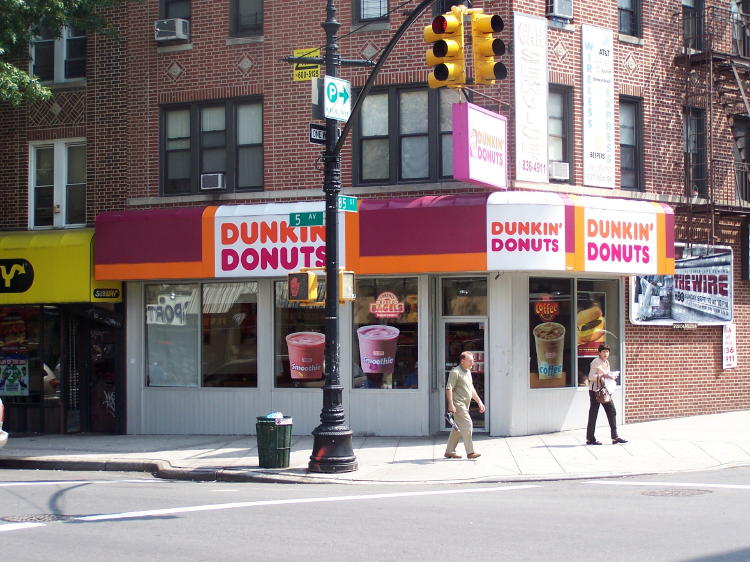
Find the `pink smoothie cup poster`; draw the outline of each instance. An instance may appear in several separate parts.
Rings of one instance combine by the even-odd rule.
[[[369,325],[360,327],[357,331],[360,351],[361,367],[363,373],[394,373],[395,360],[398,338],[401,331],[397,328],[386,325]]]
[[[325,335],[317,332],[296,332],[286,336],[290,368],[291,379],[309,379],[317,380],[322,378],[325,341]]]

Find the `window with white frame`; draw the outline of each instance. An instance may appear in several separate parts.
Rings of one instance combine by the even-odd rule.
[[[78,226],[86,225],[86,139],[67,139],[32,143],[30,147],[30,186],[29,190],[30,200],[30,224],[31,228]]]
[[[60,33],[48,30],[44,31],[32,42],[31,49],[32,66],[31,73],[43,82],[62,82],[86,77],[87,39],[84,30],[69,26],[65,26]]]

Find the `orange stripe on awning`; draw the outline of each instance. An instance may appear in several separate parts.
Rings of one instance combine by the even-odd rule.
[[[201,262],[170,262],[168,263],[113,264],[111,265],[103,264],[95,266],[95,274],[96,278],[101,280],[106,279],[129,280],[146,279],[155,279],[154,272],[158,270],[158,278],[170,279],[181,278],[201,278],[205,276],[204,273],[205,265]]]

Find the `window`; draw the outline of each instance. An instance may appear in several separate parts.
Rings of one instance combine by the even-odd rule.
[[[618,0],[619,33],[632,36],[641,36],[640,25],[640,0]]]
[[[598,345],[605,343],[611,346],[610,362],[613,370],[619,370],[620,350],[619,286],[617,280],[602,280],[559,278],[533,278],[529,278],[529,314],[530,388],[544,388],[586,386],[590,363],[598,355]]]
[[[685,108],[683,130],[684,140],[685,165],[687,196],[706,196],[706,157],[705,134],[705,110],[697,108]]]
[[[354,313],[352,383],[353,388],[413,389],[418,388],[418,278],[382,278],[378,279],[357,279],[357,299],[354,305]]]
[[[162,134],[163,158],[163,195],[179,195],[199,192],[202,174],[223,174],[226,188],[234,190],[260,190],[263,185],[262,103],[256,101],[244,100],[232,100],[213,104],[195,104],[190,106],[170,107],[163,110]]]
[[[263,0],[232,0],[231,9],[231,35],[236,36],[261,35],[263,30]]]
[[[189,20],[191,16],[191,0],[161,0],[160,7],[160,13],[162,19],[180,18]]]
[[[87,39],[84,30],[69,26],[65,26],[59,38],[55,31],[44,30],[32,44],[31,52],[32,58],[32,72],[41,82],[62,82],[68,80],[84,78],[86,74]]]
[[[704,24],[703,17],[703,0],[682,0],[683,34],[683,44],[686,49],[699,51],[703,49],[703,28]]]
[[[388,0],[355,0],[355,21],[362,22],[367,22],[377,20],[383,21],[388,19]]]
[[[217,282],[198,284],[155,284],[145,286],[146,342],[146,386],[193,387],[257,387],[257,282]]]
[[[568,181],[571,176],[570,170],[572,147],[571,121],[572,111],[572,92],[570,88],[552,85],[549,90],[548,109],[548,157],[551,162],[568,163],[567,175],[564,169],[550,168],[550,180]]]
[[[322,387],[324,383],[324,362],[325,332],[324,312],[322,308],[303,307],[299,303],[289,302],[287,281],[276,281],[275,286],[274,357],[274,379],[276,388],[291,388]],[[318,291],[324,291],[324,282],[319,282]]]
[[[620,98],[620,153],[621,175],[621,188],[638,190],[642,189],[641,174],[642,159],[641,136],[641,105],[638,100],[627,98]]]
[[[362,106],[356,147],[356,183],[385,183],[433,181],[451,177],[453,173],[452,154],[452,122],[451,105],[460,101],[460,92],[446,88],[435,90],[400,88],[392,88],[367,95]]]
[[[86,145],[84,139],[70,139],[50,142],[31,143],[30,152],[30,191],[31,227],[59,227],[86,224]]]
[[[433,11],[435,15],[440,14],[451,11],[451,7],[455,5],[468,4],[463,0],[438,0],[433,6]]]

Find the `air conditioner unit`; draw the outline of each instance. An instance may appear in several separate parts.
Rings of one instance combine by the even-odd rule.
[[[225,189],[224,177],[224,173],[209,173],[207,174],[201,174],[201,181],[200,190],[221,190]]]
[[[547,16],[571,20],[573,19],[573,0],[547,0]]]
[[[566,181],[570,179],[569,168],[569,163],[565,162],[557,161],[549,161],[549,180],[559,180]]]
[[[178,18],[157,20],[154,25],[155,40],[158,41],[185,40],[189,39],[189,20]]]

